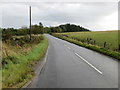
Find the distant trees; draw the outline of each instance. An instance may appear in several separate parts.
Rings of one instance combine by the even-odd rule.
[[[24,26],[24,28],[22,25],[22,27],[18,29],[10,28],[5,28],[1,29],[2,33],[2,38],[3,40],[10,39],[12,38],[10,37],[17,35],[17,36],[22,35],[28,35],[29,33],[29,28],[28,28]],[[39,25],[32,25],[31,34],[43,34],[44,32],[43,28],[44,30],[42,23],[39,23]]]
[[[58,32],[62,32],[62,29],[59,27],[50,27],[50,31],[55,33]]]
[[[39,26],[42,27],[43,27],[43,25],[40,21],[39,23]]]
[[[43,34],[43,27],[36,25],[32,25],[31,33],[34,34]]]
[[[11,39],[12,35],[16,34],[17,31],[15,30],[17,29],[11,28],[4,29],[6,28],[2,29],[2,39]]]
[[[87,31],[91,31],[87,29],[77,25],[71,24],[64,24],[66,25],[62,25],[55,27],[50,27],[50,31],[53,32],[74,32]]]
[[[42,23],[40,21],[38,25],[37,24],[33,25],[32,24],[31,30],[31,34],[36,34],[51,33],[55,33],[70,32],[76,32],[85,31],[89,31],[89,30],[80,26],[72,24],[67,24],[61,25],[54,27],[44,27]],[[26,27],[28,26],[22,26],[22,27],[18,29],[10,28],[3,28],[2,31],[2,38],[5,39],[10,39],[11,37],[11,36],[15,35],[19,36],[20,35],[28,35],[29,33],[29,28]]]
[[[43,29],[43,25],[40,21],[38,26],[36,23],[36,25],[32,25],[32,29],[31,30],[32,34],[43,34],[44,33]]]

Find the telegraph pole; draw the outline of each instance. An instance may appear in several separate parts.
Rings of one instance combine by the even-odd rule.
[[[30,17],[29,20],[30,18],[30,23],[29,28],[30,26],[29,32],[30,40],[31,42],[31,5],[29,8]]]

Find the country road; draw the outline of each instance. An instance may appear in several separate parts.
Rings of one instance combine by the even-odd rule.
[[[57,38],[50,35],[46,35],[49,41],[48,55],[47,56],[46,62],[41,72],[37,77],[37,78],[33,80],[31,84],[30,83],[29,88],[118,88],[118,61],[114,59],[96,52],[79,46],[73,44],[63,40]]]

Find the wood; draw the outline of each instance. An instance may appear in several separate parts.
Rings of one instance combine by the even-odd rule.
[[[30,7],[30,29],[29,30],[30,40],[31,42],[31,5]]]

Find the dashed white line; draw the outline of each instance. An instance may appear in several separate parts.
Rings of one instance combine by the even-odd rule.
[[[90,63],[82,57],[77,53],[74,54],[76,55],[80,58],[90,66],[94,69],[99,73],[102,74],[102,72]]]
[[[90,66],[94,69],[99,73],[102,74],[102,72],[90,63],[77,53],[74,52],[76,56],[78,56],[80,58]],[[63,45],[69,49],[72,49],[66,45]]]
[[[66,48],[70,49],[72,48],[68,47]]]
[[[66,45],[63,46],[65,46],[69,49],[72,49]]]
[[[66,46],[68,45],[63,45]]]

